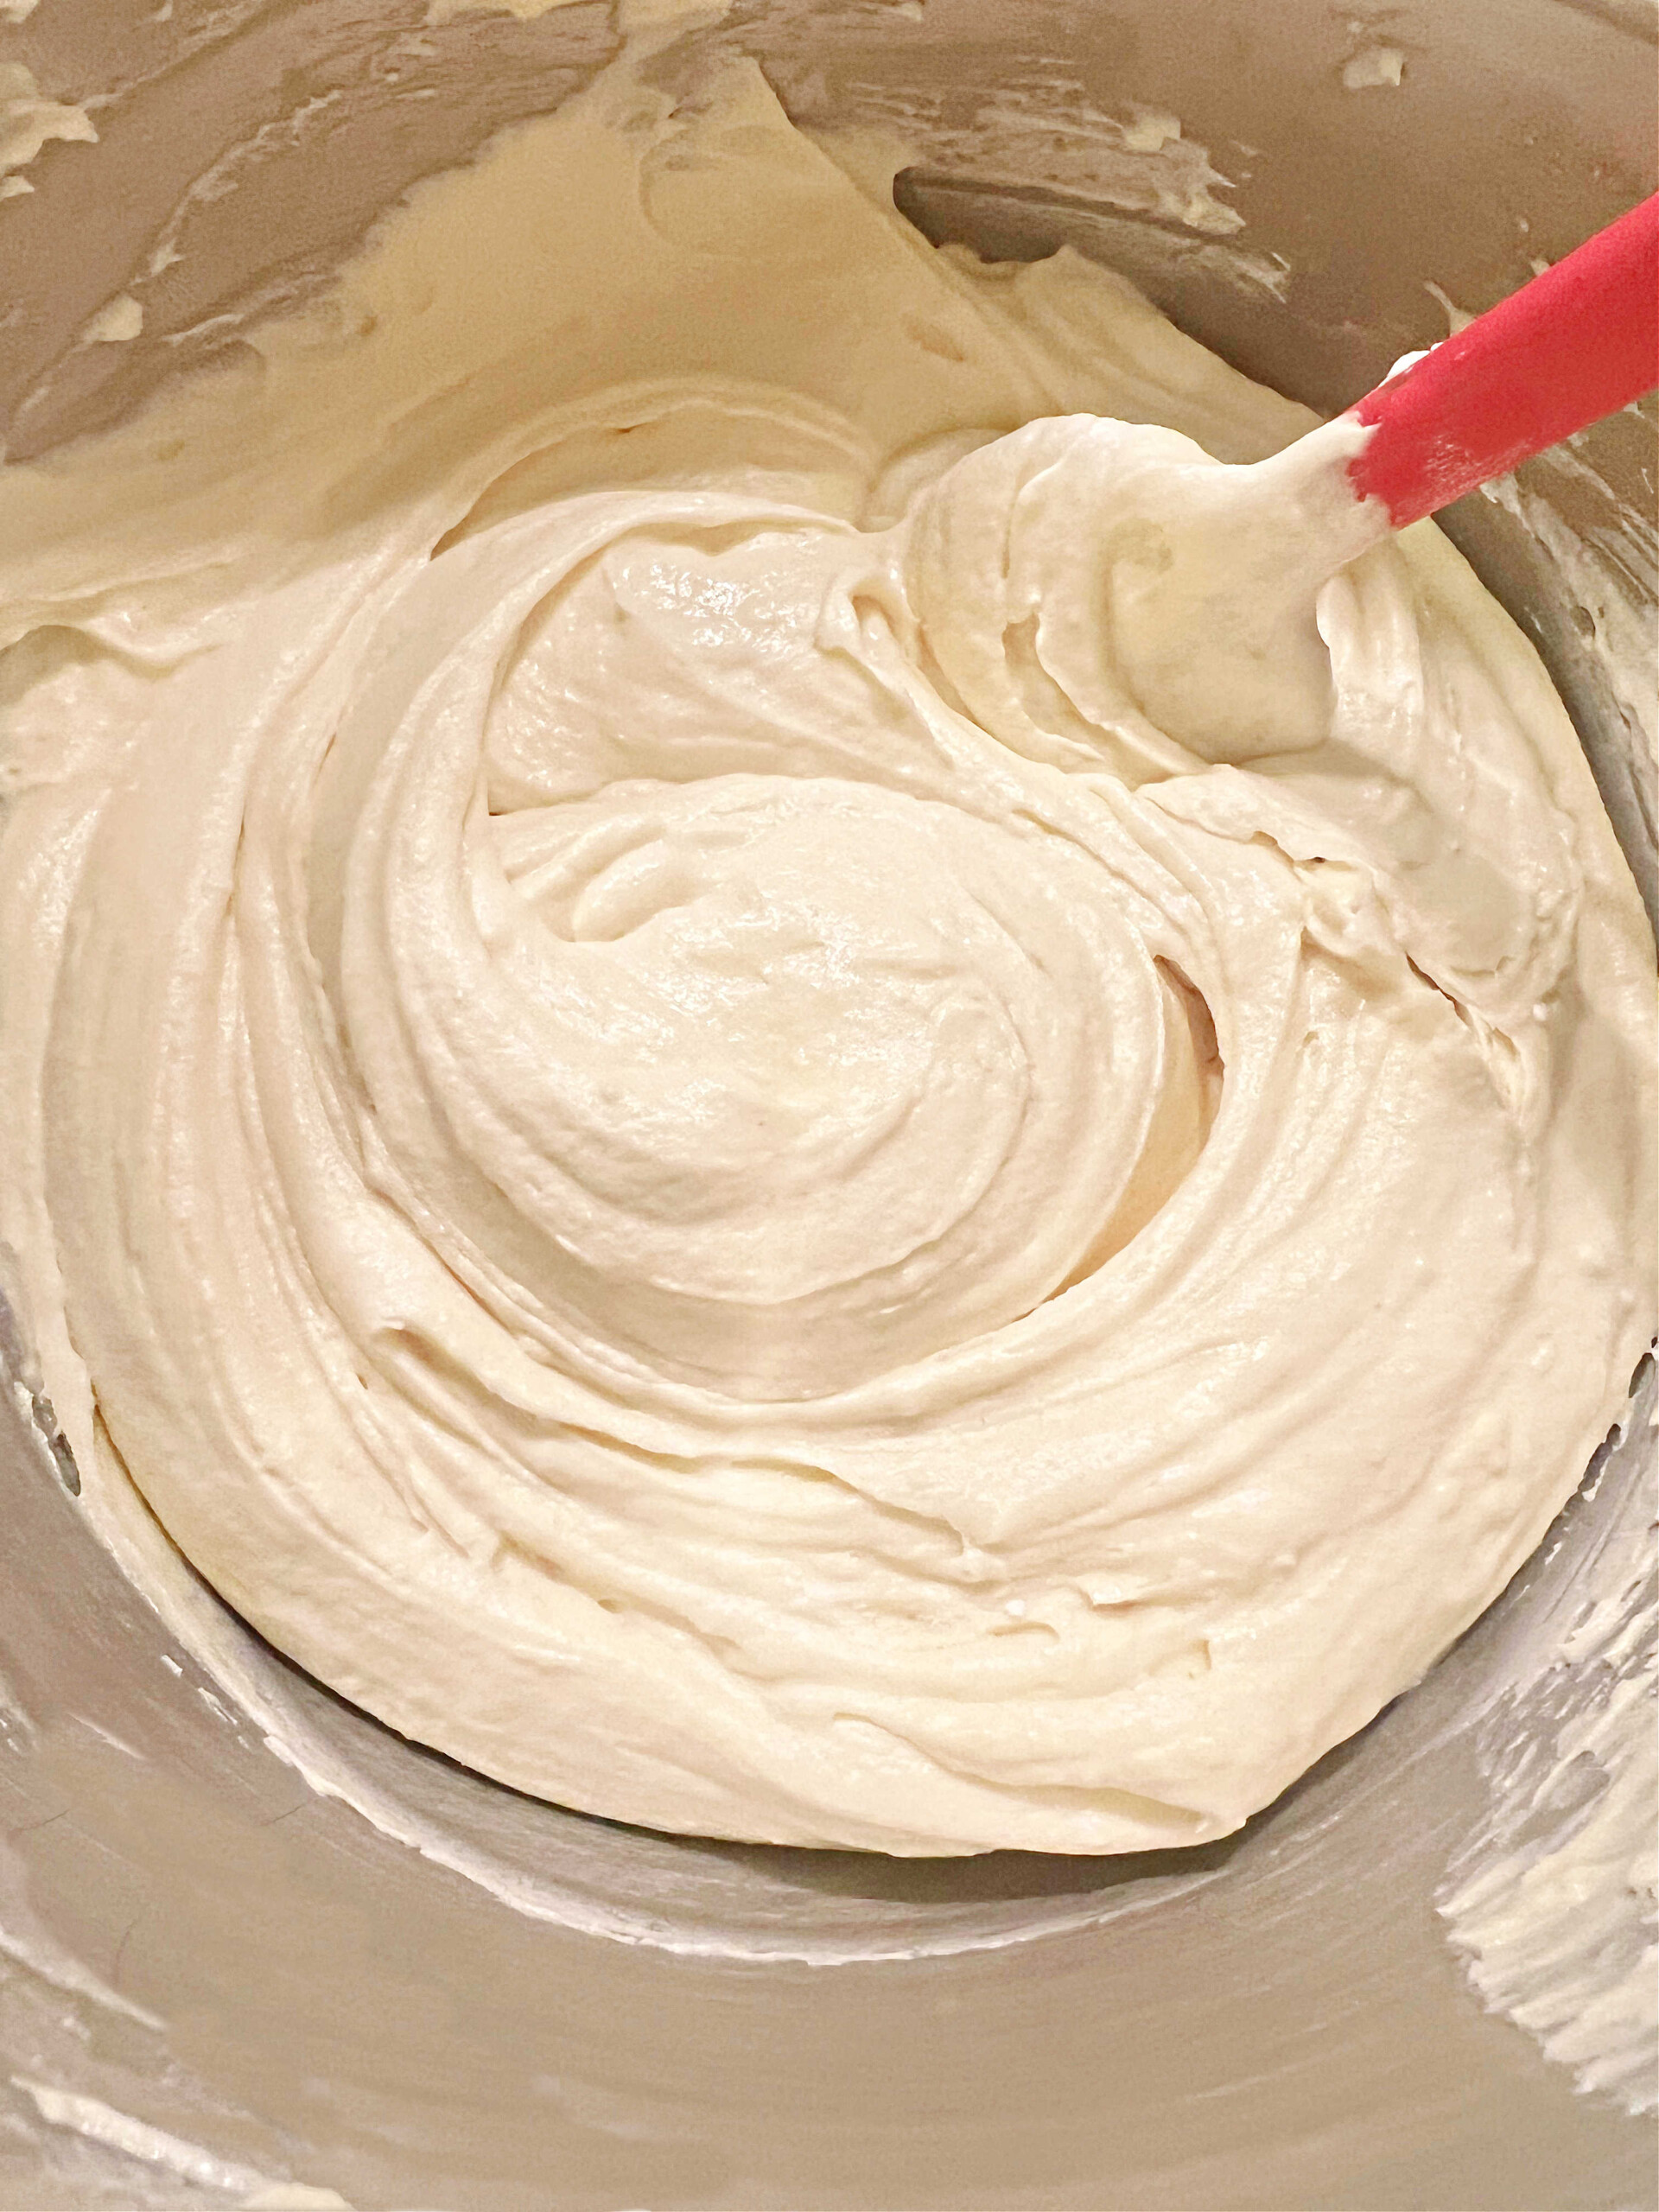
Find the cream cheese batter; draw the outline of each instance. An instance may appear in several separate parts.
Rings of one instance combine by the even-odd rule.
[[[199,1572],[283,1650],[404,1733],[557,1802],[670,1829],[901,1853],[1130,1851],[1225,1834],[1418,1678],[1531,1551],[1615,1414],[1651,1329],[1653,957],[1640,906],[1568,721],[1531,650],[1432,526],[1369,554],[1306,601],[1268,694],[1204,710],[1181,647],[1118,582],[1195,537],[1228,463],[1273,453],[1314,420],[1182,337],[1123,282],[1068,253],[1024,269],[933,250],[899,219],[872,148],[796,133],[753,66],[728,64],[676,97],[620,64],[571,105],[410,197],[318,308],[257,329],[237,365],[179,386],[124,428],[1,474],[0,1226],[92,1510],[130,1479]]]

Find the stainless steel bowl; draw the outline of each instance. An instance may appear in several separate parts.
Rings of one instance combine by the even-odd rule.
[[[308,1680],[243,1628],[149,1535],[198,1625],[172,1634],[88,1529],[16,1332],[0,1453],[0,2206],[222,2205],[297,2180],[368,2209],[691,2208],[1622,2207],[1650,2201],[1654,2135],[1630,2089],[1590,2088],[1476,1993],[1455,1905],[1471,1863],[1520,1832],[1544,1851],[1583,1802],[1537,1787],[1571,1718],[1605,1694],[1608,1662],[1558,1664],[1560,1634],[1596,1595],[1624,1602],[1650,1551],[1650,1433],[1635,1421],[1510,1590],[1429,1677],[1234,1839],[1195,1851],[1091,1862],[1014,1853],[934,1863],[685,1841],[615,1827],[524,1799],[399,1739]],[[914,150],[900,204],[929,235],[1026,257],[1066,240],[1119,266],[1238,365],[1321,407],[1336,408],[1446,328],[1444,302],[1478,310],[1651,188],[1652,16],[1642,0],[1438,0],[1413,7],[1304,0],[747,0],[691,35],[758,54],[797,116],[899,128]],[[49,141],[0,215],[0,406],[19,457],[119,417],[166,376],[212,362],[251,305],[301,297],[410,180],[464,157],[503,122],[556,105],[615,48],[611,12],[594,0],[531,17],[386,0],[14,0],[0,8],[0,58],[92,118],[99,137]],[[1446,524],[1539,644],[1574,715],[1651,910],[1656,891],[1652,753],[1653,423],[1628,414]],[[1120,124],[1145,109],[1178,116],[1196,196],[1183,213]],[[143,303],[143,335],[119,346],[83,342],[88,316],[123,289]]]

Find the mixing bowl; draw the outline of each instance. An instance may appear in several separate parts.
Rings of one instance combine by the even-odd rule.
[[[1642,1783],[1652,1387],[1518,1580],[1427,1679],[1231,1840],[1195,1850],[1096,1861],[1014,1853],[928,1863],[698,1842],[626,1829],[522,1798],[400,1739],[312,1682],[238,1624],[137,1513],[129,1540],[171,1592],[169,1628],[92,1533],[16,1319],[0,1428],[0,2205],[338,2204],[493,2212],[613,2207],[1618,2207],[1651,2201],[1653,2087],[1639,1981],[1653,1899],[1624,1859],[1587,1877],[1598,1944],[1534,1910],[1540,1880]],[[1129,273],[1184,325],[1249,373],[1332,410],[1651,189],[1652,16],[1643,0],[742,0],[682,33],[758,55],[798,121],[876,125],[906,142],[899,205],[929,237],[1021,258],[1069,243]],[[11,457],[36,457],[137,407],[160,380],[226,359],[250,314],[306,296],[399,192],[585,84],[619,42],[613,9],[519,0],[0,0],[0,157],[14,186],[0,209],[0,404]],[[1446,527],[1536,640],[1577,723],[1650,911],[1654,906],[1652,421],[1632,410],[1446,517]]]

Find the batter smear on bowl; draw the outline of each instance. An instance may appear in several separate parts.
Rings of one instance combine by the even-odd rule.
[[[1640,905],[1571,726],[1531,649],[1432,525],[1370,551],[1310,598],[1283,656],[1284,709],[1162,728],[1136,671],[1183,655],[1125,615],[1112,579],[1200,513],[1214,465],[1274,452],[1314,418],[1224,366],[1113,276],[1067,252],[1023,268],[932,249],[899,219],[862,149],[797,133],[752,65],[727,66],[677,99],[618,64],[570,105],[410,196],[318,307],[262,327],[238,366],[176,386],[124,427],[0,473],[3,832],[0,850],[0,1229],[90,1497],[130,1480],[200,1573],[283,1651],[405,1734],[557,1802],[672,1830],[901,1853],[1135,1851],[1226,1834],[1425,1671],[1533,1549],[1618,1411],[1652,1327],[1653,953]]]

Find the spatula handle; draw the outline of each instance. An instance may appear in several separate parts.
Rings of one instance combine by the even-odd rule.
[[[1358,403],[1348,414],[1376,428],[1366,448],[1348,464],[1356,494],[1382,497],[1396,529],[1427,515],[1659,385],[1659,194],[1655,194]]]

